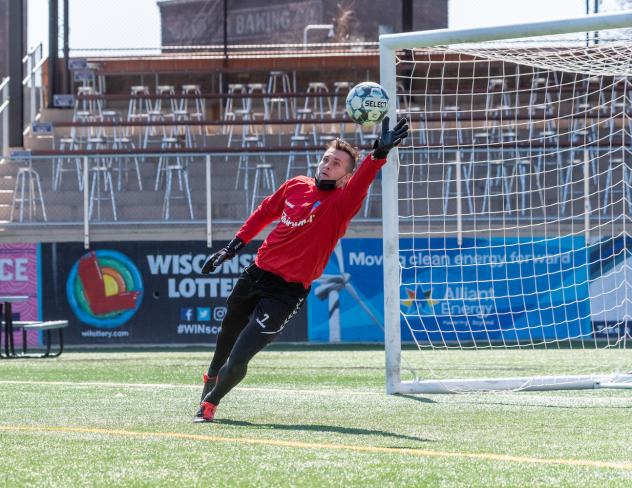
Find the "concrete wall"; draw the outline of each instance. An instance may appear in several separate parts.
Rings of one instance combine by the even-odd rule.
[[[382,0],[245,0],[238,2],[228,2],[228,43],[302,43],[304,27],[310,24],[334,24],[336,36],[331,40],[326,30],[310,32],[308,42],[318,42],[330,40],[343,41],[377,41],[379,33],[400,32],[402,28],[401,0],[391,2]],[[218,44],[223,43],[223,0],[158,0],[161,13],[163,45]],[[413,31],[446,27],[448,23],[448,9],[447,0],[413,0]]]

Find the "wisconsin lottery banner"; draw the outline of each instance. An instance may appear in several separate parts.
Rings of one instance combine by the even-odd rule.
[[[559,239],[519,239],[511,238],[465,239],[460,247],[455,239],[438,238],[404,239],[400,241],[403,286],[399,289],[403,340],[412,340],[411,329],[418,341],[442,343],[448,341],[478,342],[535,340],[553,338],[559,339],[591,334],[590,308],[587,254],[583,238],[570,237]],[[343,239],[329,262],[322,278],[314,283],[309,299],[309,339],[316,341],[383,341],[383,253],[381,239]]]
[[[226,301],[243,268],[252,262],[260,242],[249,243],[235,258],[226,262],[211,275],[201,275],[200,270],[208,255],[226,245],[228,241],[218,241],[211,250],[201,242],[140,242],[94,243],[93,249],[87,251],[78,243],[42,244],[42,277],[44,317],[68,318],[70,324],[65,336],[69,344],[140,344],[203,343],[215,342],[223,318],[226,312]],[[305,311],[301,311],[282,334],[280,340],[301,341],[306,339],[306,326]]]

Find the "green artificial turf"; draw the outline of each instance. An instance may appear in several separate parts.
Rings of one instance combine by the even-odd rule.
[[[1,360],[0,370],[0,486],[321,486],[632,486],[632,390],[620,390],[388,396],[384,394],[384,352],[376,348],[282,348],[262,352],[252,361],[247,378],[219,405],[215,424],[190,423],[201,391],[200,376],[208,364],[210,353],[181,350],[134,352],[67,352],[55,360]],[[506,374],[512,370],[512,356],[505,351],[455,352],[429,353],[435,375],[472,376]],[[566,351],[542,351],[539,370],[550,360],[550,369],[573,362]]]

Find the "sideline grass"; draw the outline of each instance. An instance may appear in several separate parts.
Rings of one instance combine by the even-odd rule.
[[[2,486],[464,486],[628,486],[632,484],[632,395],[626,390],[567,392],[410,396],[387,397],[383,392],[383,352],[376,349],[268,350],[255,357],[246,380],[221,403],[215,424],[189,423],[200,391],[199,378],[211,354],[185,351],[64,353],[60,359],[0,361],[0,431]],[[455,355],[451,360],[462,365],[463,356]]]

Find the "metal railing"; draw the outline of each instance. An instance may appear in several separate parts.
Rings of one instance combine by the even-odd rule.
[[[8,138],[9,116],[9,83],[10,79],[7,77],[2,80],[0,84],[0,157],[4,157],[8,156]]]
[[[24,126],[24,133],[27,134],[30,130],[32,122],[36,121],[43,104],[42,67],[47,60],[43,58],[43,47],[41,43],[30,49],[22,61],[26,75],[23,79],[22,84],[24,88],[25,113]]]
[[[247,57],[303,57],[313,55],[347,55],[351,53],[358,55],[377,56],[379,52],[379,44],[375,42],[328,42],[322,43],[252,44],[230,44],[226,46],[222,44],[176,45],[167,45],[150,47],[100,48],[73,48],[70,53],[74,57],[105,57],[110,58],[136,56],[147,56],[192,57],[236,59]]]
[[[240,225],[264,197],[273,192],[289,176],[314,173],[314,166],[309,167],[303,151],[246,151],[236,149],[223,152],[113,150],[100,152],[90,151],[42,151],[11,160],[2,174],[14,176],[15,186],[11,192],[5,192],[0,219],[15,235],[22,229],[51,229],[70,226],[82,226],[84,245],[89,246],[92,231],[106,229],[114,235],[129,227],[137,230],[143,226],[171,227],[176,233],[179,226],[206,228],[205,237],[210,246],[213,239],[213,222]],[[367,217],[363,214],[358,217],[366,222],[379,222],[377,216]],[[315,151],[322,152],[322,147],[310,152],[312,164],[316,163]],[[295,158],[292,172],[287,168],[291,158]]]
[[[30,49],[26,55],[22,58],[23,72],[27,74],[22,81],[24,92],[24,99],[25,105],[24,116],[24,134],[29,133],[32,122],[36,121],[43,104],[42,67],[46,61],[43,57],[43,47],[41,43]],[[9,138],[8,134],[9,128],[9,86],[10,78],[6,77],[0,83],[0,157],[7,157],[9,148]]]

